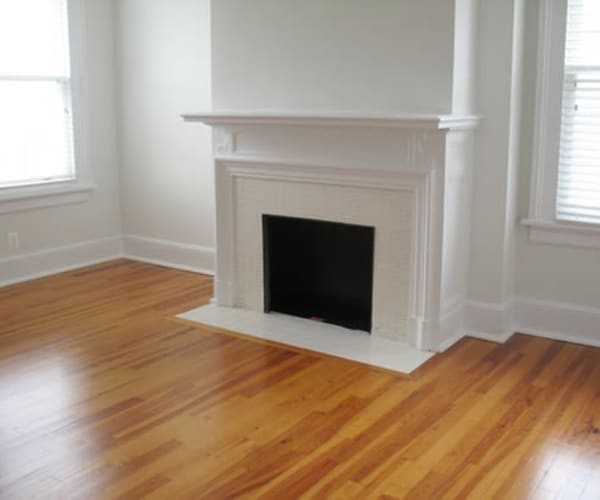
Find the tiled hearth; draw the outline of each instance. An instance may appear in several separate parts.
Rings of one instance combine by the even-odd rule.
[[[322,353],[387,369],[404,373],[411,372],[433,356],[432,352],[418,350],[407,343],[367,334],[332,325],[277,313],[265,314],[238,308],[219,307],[214,305],[210,305],[192,310],[179,316],[179,318],[209,325],[260,339]]]

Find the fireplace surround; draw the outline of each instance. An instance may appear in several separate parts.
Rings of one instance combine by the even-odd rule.
[[[217,264],[215,282],[215,301],[218,306],[238,308],[261,312],[265,310],[265,293],[262,219],[264,215],[307,219],[374,228],[371,334],[405,342],[423,350],[443,350],[463,335],[463,320],[468,269],[473,133],[478,121],[476,117],[448,115],[365,115],[213,111],[183,115],[186,121],[204,123],[213,127],[217,213]]]

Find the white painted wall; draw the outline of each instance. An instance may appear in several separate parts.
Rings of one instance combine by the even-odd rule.
[[[117,5],[119,114],[123,227],[126,238],[126,250],[136,256],[152,260],[177,261],[175,252],[187,253],[184,267],[210,268],[214,243],[214,194],[210,130],[206,127],[182,123],[180,113],[211,108],[210,70],[210,0],[118,0]]]
[[[452,102],[452,112],[458,114],[474,114],[478,113],[477,104],[477,67],[479,28],[478,20],[480,12],[480,0],[455,0],[454,52]]]
[[[529,240],[527,229],[519,226],[517,243],[518,252],[516,283],[518,296],[530,299],[563,303],[595,308],[600,308],[600,250],[565,247],[534,243]],[[525,52],[524,108],[522,125],[524,138],[521,154],[522,169],[520,179],[519,217],[523,218],[527,217],[532,159],[532,146],[536,77],[538,18],[539,0],[527,0],[527,34]]]
[[[522,71],[521,56],[523,32],[522,25],[524,10],[523,0],[481,0],[480,13],[478,100],[478,109],[483,118],[476,140],[476,157],[474,175],[473,221],[469,295],[472,301],[500,306],[511,300],[514,293],[515,245],[517,192],[516,183],[518,176],[519,128],[521,99],[520,95]]]
[[[454,40],[454,0],[379,0],[375,2],[360,0],[219,0],[212,3],[213,39],[213,103],[215,108],[230,109],[313,110],[404,112],[450,112],[452,108]]]
[[[468,332],[487,338],[502,341],[515,331],[564,340],[600,346],[600,336],[597,325],[600,320],[600,250],[534,243],[529,240],[528,231],[519,221],[527,217],[529,204],[536,84],[539,0],[481,0],[478,99],[480,111],[484,119],[479,135],[475,178],[470,293],[471,301],[467,312]]]
[[[118,162],[116,143],[116,124],[114,100],[114,88],[113,3],[105,0],[85,0],[85,56],[84,71],[88,72],[87,78],[91,132],[87,151],[92,173],[92,179],[95,187],[90,200],[84,203],[0,215],[0,257],[5,260],[0,263],[0,281],[10,274],[10,269],[23,255],[119,235],[121,231],[119,203]],[[19,250],[9,250],[7,236],[9,232],[19,232],[20,246]]]

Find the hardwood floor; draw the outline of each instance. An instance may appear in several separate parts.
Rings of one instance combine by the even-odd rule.
[[[182,499],[259,498],[288,499],[300,497],[356,499],[502,498],[600,498],[600,349],[517,335],[503,346],[467,338],[407,377],[345,361],[260,343],[173,320],[173,315],[205,303],[211,295],[211,278],[123,260],[0,289],[0,498],[132,498]]]

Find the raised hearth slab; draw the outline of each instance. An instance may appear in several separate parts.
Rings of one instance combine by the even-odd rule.
[[[435,353],[420,351],[406,343],[370,335],[365,333],[327,324],[277,313],[266,314],[242,309],[208,305],[180,314],[179,318],[240,333],[261,339],[275,342],[313,351],[407,374],[411,372],[431,358]]]

